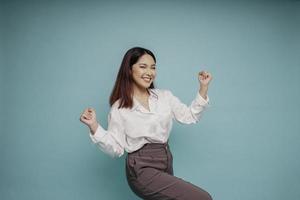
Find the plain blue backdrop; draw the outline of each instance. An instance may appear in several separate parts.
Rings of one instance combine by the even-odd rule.
[[[300,59],[300,2],[295,0],[267,1],[106,1],[10,1],[1,1],[0,15],[1,31],[0,52],[1,75],[0,200],[51,200],[55,199],[128,200],[138,199],[131,191],[126,182],[124,167],[124,157],[115,160],[103,153],[89,140],[87,127],[78,120],[85,107],[95,107],[100,124],[107,129],[108,100],[124,53],[133,46],[140,46],[151,49],[157,57],[157,87],[170,90],[189,106],[199,88],[197,73],[202,70],[209,70],[214,78],[209,89],[209,94],[211,106],[198,124],[188,125],[174,123],[170,139],[170,144],[174,157],[174,174],[207,190],[215,200],[267,200],[300,199],[300,122]]]

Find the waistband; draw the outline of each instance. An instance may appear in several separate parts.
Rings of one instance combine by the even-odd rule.
[[[157,153],[157,150],[161,149],[165,149],[165,150],[169,151],[169,146],[168,142],[164,143],[148,143],[144,144],[141,148],[135,151],[128,153],[128,156],[140,155],[139,156],[143,154],[150,154]]]
[[[140,149],[155,149],[164,148],[168,147],[168,142],[164,143],[147,143]]]

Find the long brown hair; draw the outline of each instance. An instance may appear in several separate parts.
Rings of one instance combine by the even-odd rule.
[[[118,99],[120,99],[118,108],[132,108],[133,104],[133,100],[132,98],[133,92],[132,83],[133,85],[132,70],[132,65],[133,65],[138,61],[140,57],[146,54],[152,56],[156,64],[156,59],[154,55],[150,50],[140,47],[134,47],[130,49],[129,49],[124,56],[120,67],[118,73],[114,87],[111,93],[109,101],[111,107]],[[153,81],[149,87],[150,89],[154,88],[154,84]]]

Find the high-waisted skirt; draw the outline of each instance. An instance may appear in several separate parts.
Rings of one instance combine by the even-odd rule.
[[[211,195],[204,190],[184,180],[173,175],[173,157],[170,150],[168,143],[161,144],[155,143],[148,143],[138,150],[134,152],[127,154],[126,161],[126,174],[128,183],[133,192],[138,196],[143,199],[148,200],[212,200]]]

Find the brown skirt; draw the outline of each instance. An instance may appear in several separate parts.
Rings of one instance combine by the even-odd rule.
[[[161,144],[155,143],[148,143],[138,150],[134,152],[127,154],[126,161],[126,174],[128,183],[133,192],[138,196],[146,200],[212,200],[211,195],[204,190],[184,180],[173,175],[173,159],[168,143]]]

